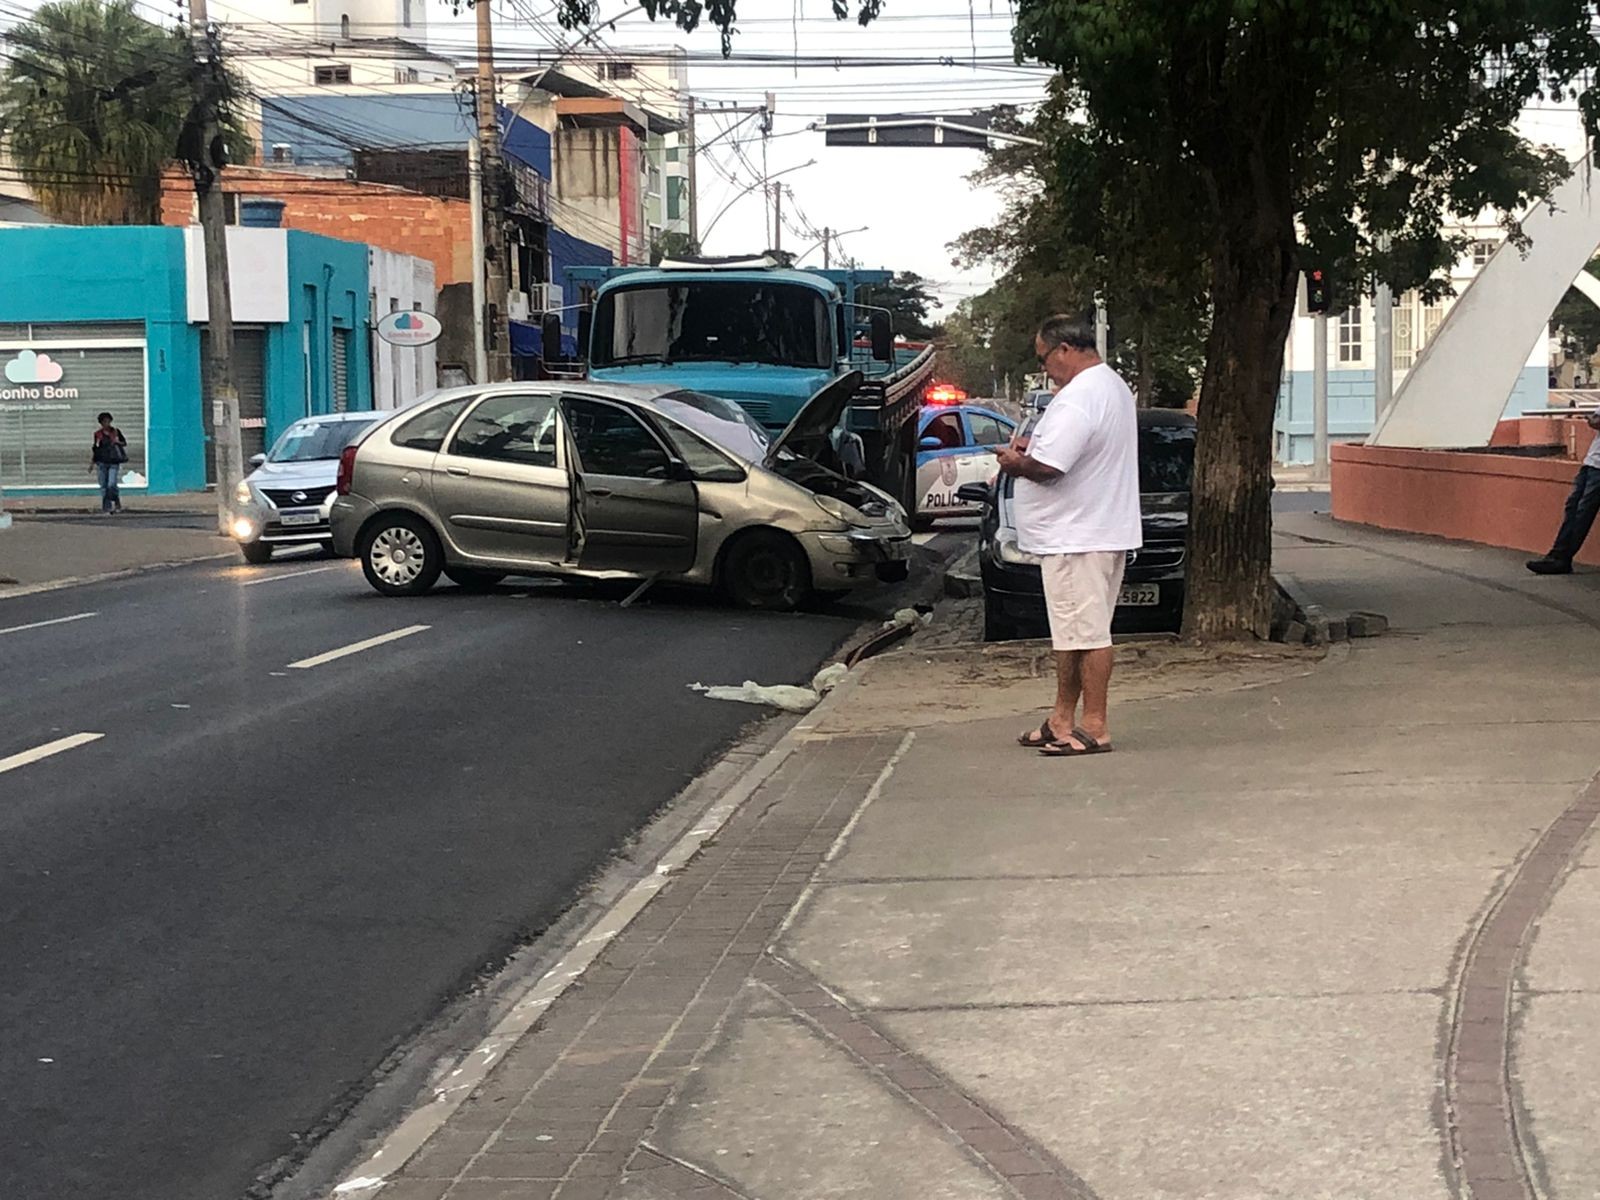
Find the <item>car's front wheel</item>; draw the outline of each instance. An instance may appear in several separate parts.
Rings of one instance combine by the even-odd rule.
[[[488,592],[506,578],[505,573],[463,568],[444,567],[443,574],[464,591],[479,593]]]
[[[793,611],[804,603],[811,590],[811,571],[805,552],[790,536],[775,530],[761,529],[742,535],[729,549],[723,562],[721,576],[724,589],[732,600],[743,607],[777,611]]]
[[[1004,615],[998,602],[991,593],[984,592],[984,641],[990,642],[1016,640],[1019,636],[1019,631],[1013,622]]]
[[[386,596],[407,596],[420,594],[433,587],[443,568],[443,551],[435,534],[421,519],[406,513],[383,514],[373,520],[363,532],[358,551],[364,574],[374,589]]]
[[[244,559],[247,563],[254,565],[262,565],[268,563],[272,557],[273,548],[271,544],[259,542],[241,543],[239,548]]]

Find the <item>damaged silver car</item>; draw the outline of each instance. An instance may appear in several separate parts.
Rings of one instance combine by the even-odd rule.
[[[888,494],[827,469],[812,458],[837,438],[853,388],[833,385],[812,398],[783,433],[775,438],[731,401],[691,391],[558,381],[452,388],[399,412],[343,451],[330,518],[334,553],[359,559],[370,585],[387,596],[427,592],[442,574],[463,588],[487,589],[509,575],[570,575],[672,581],[720,588],[736,604],[763,609],[792,610],[816,593],[840,593],[866,581],[905,579],[913,545],[905,511]]]

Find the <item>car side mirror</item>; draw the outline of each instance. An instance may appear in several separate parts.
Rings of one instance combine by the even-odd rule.
[[[249,465],[253,468],[257,468],[263,465],[266,461],[266,456],[263,452],[250,456]]]
[[[874,311],[869,314],[872,356],[876,361],[892,362],[894,355],[894,344],[890,316],[887,312]]]
[[[990,497],[990,486],[982,483],[965,483],[956,489],[956,498],[964,502],[982,504],[987,504]]]
[[[932,436],[922,437],[919,443],[919,448],[925,451],[938,450],[943,448],[943,443],[938,437]]]
[[[542,357],[546,363],[560,360],[562,356],[561,338],[562,332],[560,313],[548,312],[541,317]]]
[[[681,482],[689,482],[694,480],[695,476],[694,471],[686,462],[674,459],[669,461],[666,466],[663,477],[668,481]]]

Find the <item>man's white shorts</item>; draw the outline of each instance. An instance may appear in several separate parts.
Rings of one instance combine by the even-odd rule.
[[[1057,651],[1093,650],[1112,646],[1112,617],[1120,592],[1127,558],[1126,551],[1102,551],[1041,556],[1041,568],[1053,648]]]

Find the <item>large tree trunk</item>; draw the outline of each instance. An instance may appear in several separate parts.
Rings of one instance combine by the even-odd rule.
[[[1272,608],[1272,583],[1270,574],[1272,429],[1287,336],[1294,314],[1298,282],[1295,229],[1289,203],[1268,203],[1260,174],[1231,196],[1221,189],[1216,192],[1226,229],[1215,254],[1211,292],[1212,320],[1198,410],[1198,438],[1191,505],[1184,635],[1204,640],[1267,638]]]

